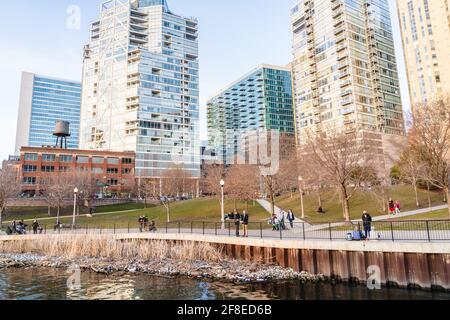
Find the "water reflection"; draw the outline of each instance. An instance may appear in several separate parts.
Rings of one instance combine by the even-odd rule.
[[[399,289],[386,289],[378,291],[370,291],[361,286],[333,285],[327,283],[315,284],[302,284],[298,282],[284,282],[265,284],[239,285],[216,282],[211,283],[183,278],[173,278],[126,274],[110,276],[101,275],[91,272],[81,272],[81,288],[77,290],[72,290],[67,287],[67,280],[68,276],[63,270],[47,269],[8,269],[0,271],[0,300],[24,299],[29,300],[270,300],[274,299],[289,300],[360,300],[399,299],[403,300],[420,299],[441,299],[450,300],[450,293],[405,290]]]

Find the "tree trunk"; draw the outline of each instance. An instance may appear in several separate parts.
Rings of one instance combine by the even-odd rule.
[[[5,210],[4,206],[3,205],[0,209],[0,231],[3,223],[3,214]]]
[[[237,211],[237,201],[238,200],[234,199],[234,210]]]
[[[271,199],[271,210],[273,216],[275,213],[275,197],[274,193],[271,193],[270,197]]]
[[[413,184],[415,195],[417,209],[418,208],[420,207],[419,197],[418,199],[418,192],[417,183],[415,180]],[[428,191],[429,189],[429,183],[428,185]]]
[[[431,194],[430,185],[428,181],[427,185],[427,189],[428,203],[430,210],[432,207]]]
[[[445,190],[445,192],[447,196],[447,203],[449,207],[449,216],[450,214],[450,187],[446,187]]]
[[[58,204],[57,211],[57,221],[59,224],[60,218],[60,207]]]
[[[341,195],[343,210],[343,215],[346,223],[350,223],[351,222],[350,213],[350,209],[348,195],[345,186],[341,186]]]
[[[171,212],[170,207],[170,203],[168,203],[167,206],[167,221],[169,224],[171,220],[170,217]]]
[[[322,197],[321,192],[319,187],[318,192],[318,201],[319,207],[323,207],[322,204],[323,204],[322,201]]]

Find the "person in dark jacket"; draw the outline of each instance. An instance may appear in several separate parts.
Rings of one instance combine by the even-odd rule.
[[[38,234],[39,224],[35,219],[32,225],[33,233],[34,234],[36,234],[34,235]]]
[[[294,230],[294,226],[295,216],[292,210],[289,210],[287,216],[287,218],[290,224],[292,230],[293,228]]]
[[[235,223],[236,229],[236,237],[240,237],[240,229],[241,219],[241,215],[236,211],[234,214]]]
[[[249,216],[247,212],[245,211],[244,211],[242,216],[241,217],[241,221],[243,226],[244,232],[244,237],[247,238],[248,238],[248,232],[249,220]]]
[[[372,227],[372,218],[368,212],[366,211],[364,211],[362,218],[365,235],[366,240],[370,239],[370,235]]]

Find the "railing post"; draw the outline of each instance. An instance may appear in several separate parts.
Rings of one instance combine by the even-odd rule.
[[[231,237],[231,224],[232,223],[228,222],[228,232],[229,230],[228,234],[229,232],[229,237]]]
[[[116,234],[116,224],[114,224],[114,234]]]
[[[262,240],[263,238],[263,225],[261,221],[260,223],[260,234]]]
[[[390,224],[391,232],[392,241],[395,242],[394,233],[393,223],[391,220]]]
[[[306,240],[305,225],[305,224],[303,221],[302,225],[303,233],[303,238],[305,242]]]
[[[280,231],[280,240],[284,239],[283,238],[282,233],[283,228],[281,224],[280,225],[279,229]]]
[[[192,221],[190,227],[191,225],[191,234],[193,234],[193,223]]]
[[[427,219],[426,224],[427,234],[428,238],[428,242],[431,242],[431,237],[429,225],[429,221]]]
[[[128,235],[130,232],[130,223],[128,223]]]
[[[168,234],[168,222],[166,222],[166,234]]]
[[[332,234],[332,226],[330,222],[329,224],[329,231],[330,241],[334,240],[333,239]]]

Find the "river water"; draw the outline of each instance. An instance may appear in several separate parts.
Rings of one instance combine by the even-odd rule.
[[[365,300],[394,299],[408,300],[421,299],[450,300],[450,293],[395,289],[384,289],[377,291],[370,291],[362,286],[352,286],[345,284],[333,285],[329,283],[313,284],[302,284],[298,281],[245,285],[239,285],[216,282],[211,283],[185,278],[167,278],[139,274],[133,275],[128,274],[108,276],[89,272],[81,272],[80,287],[75,289],[68,289],[67,280],[70,275],[59,269],[13,269],[0,269],[0,300],[112,300],[242,300],[264,300],[271,299],[294,300]]]

